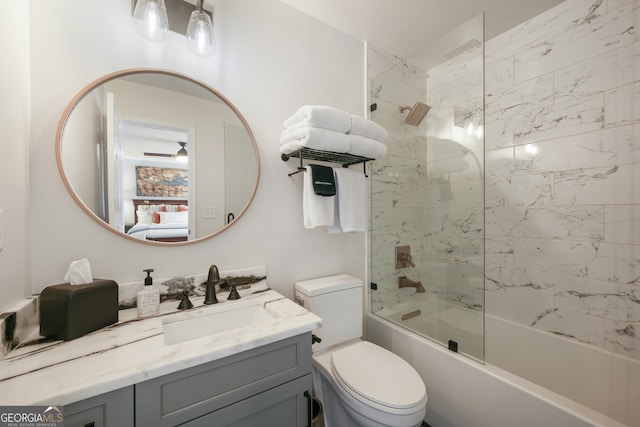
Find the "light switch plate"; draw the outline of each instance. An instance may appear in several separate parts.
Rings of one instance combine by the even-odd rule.
[[[217,208],[215,207],[207,207],[203,208],[203,218],[206,219],[213,219],[217,218]]]

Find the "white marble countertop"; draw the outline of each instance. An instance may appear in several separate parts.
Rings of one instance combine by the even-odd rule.
[[[319,318],[271,289],[256,293],[251,289],[240,292],[242,299],[235,301],[226,301],[219,296],[221,303],[204,307],[201,296],[191,298],[195,308],[175,315],[178,301],[169,301],[161,303],[161,314],[153,319],[136,320],[136,309],[120,310],[118,323],[70,341],[42,341],[35,330],[33,338],[11,352],[0,363],[0,405],[64,405],[150,379],[195,366],[316,329],[322,323]],[[247,327],[223,332],[170,345],[164,343],[162,320],[177,316],[198,316],[220,307],[229,307],[233,304],[252,301],[265,307],[274,316],[272,320]]]

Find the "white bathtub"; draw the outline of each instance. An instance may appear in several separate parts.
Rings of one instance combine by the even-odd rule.
[[[479,311],[468,309],[440,300],[430,297],[427,293],[416,294],[408,300],[387,309],[379,310],[376,314],[394,323],[438,342],[445,346],[449,346],[449,341],[453,340],[458,346],[458,352],[480,361],[484,361],[483,313]]]
[[[582,393],[589,388],[589,396],[603,395],[607,405],[623,423],[491,364],[481,364],[394,324],[374,314],[366,314],[366,338],[396,353],[413,365],[425,381],[429,397],[426,421],[433,427],[607,427],[640,426],[640,386],[640,363],[623,358],[528,328],[519,329],[509,322],[486,316],[488,334],[486,343],[488,356],[494,351],[491,347],[500,347],[511,341],[511,347],[498,349],[507,353],[505,362],[515,365],[544,367],[550,378],[559,378],[559,382],[573,382],[562,372],[553,375],[554,369],[568,361],[570,365],[579,366],[585,361],[576,361],[576,357],[599,360],[600,365],[588,365],[601,372],[597,375],[587,372],[574,381]],[[537,355],[527,343],[538,346],[559,345],[552,366],[544,366],[545,362],[535,359]],[[444,313],[450,306],[443,308],[441,303],[434,304],[423,301],[422,313]],[[605,384],[597,382],[610,377],[620,377],[620,384]],[[404,305],[398,313],[398,317],[417,307]],[[432,323],[427,314],[427,319],[410,319],[416,322]],[[609,355],[609,359],[602,359],[602,353]],[[576,349],[568,350],[568,345],[573,345]],[[598,354],[589,354],[592,349]],[[477,332],[471,329],[470,334]]]

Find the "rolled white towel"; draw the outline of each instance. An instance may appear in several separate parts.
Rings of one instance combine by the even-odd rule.
[[[388,139],[389,135],[387,130],[383,127],[376,123],[372,121],[359,116],[351,115],[351,121],[352,121],[350,130],[347,132],[350,134],[359,135],[379,141],[383,143]]]
[[[379,141],[359,135],[348,134],[348,136],[350,143],[348,153],[373,159],[377,159],[385,156],[387,152],[387,148],[386,145]]]
[[[281,143],[280,150],[283,154],[288,154],[299,149],[304,147],[341,153],[348,152],[350,147],[350,139],[347,134],[320,128],[310,127],[296,129],[283,131],[280,142]]]
[[[284,121],[284,128],[294,128],[304,126],[309,126],[327,129],[339,132],[346,133],[351,127],[351,115],[346,112],[330,106],[324,106],[304,105],[297,110],[293,115]]]

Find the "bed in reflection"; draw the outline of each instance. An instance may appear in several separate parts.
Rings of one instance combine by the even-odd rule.
[[[163,242],[180,242],[187,241],[189,236],[188,217],[188,203],[187,199],[169,199],[147,198],[133,199],[135,224],[126,232],[129,236],[143,240]]]

